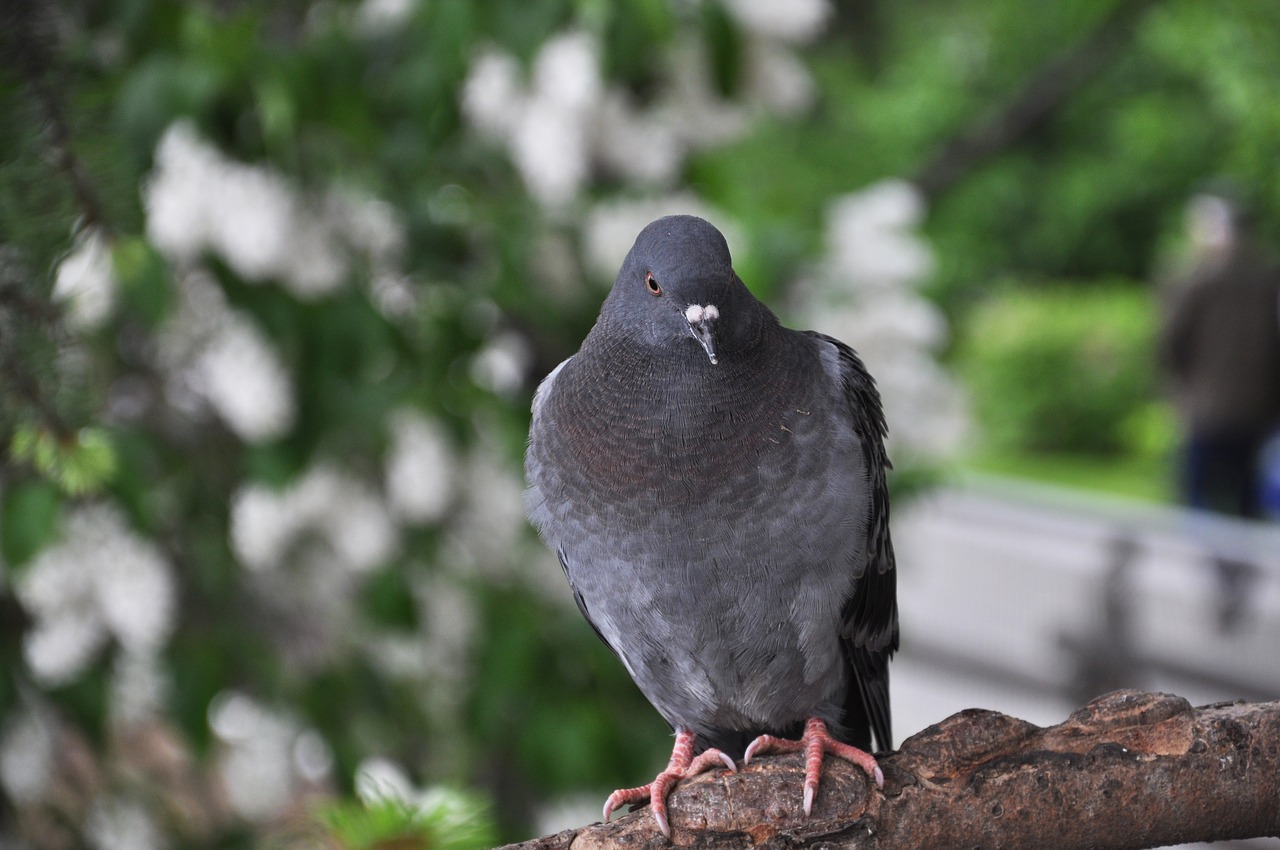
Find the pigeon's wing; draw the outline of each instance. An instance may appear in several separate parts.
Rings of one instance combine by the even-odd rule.
[[[556,379],[559,374],[569,362],[573,360],[572,355],[558,364],[540,383],[534,395],[532,406],[533,418],[537,418],[546,399],[549,395]]]
[[[572,591],[575,602],[581,614],[597,636],[614,654],[620,658],[617,651],[607,640],[592,618],[582,594],[575,585],[571,576],[567,555],[562,548],[557,548],[557,554],[563,571]]]
[[[870,511],[866,542],[866,568],[842,613],[843,647],[857,686],[850,688],[846,701],[845,725],[854,745],[870,748],[868,728],[884,751],[893,746],[888,687],[888,662],[899,643],[895,563],[889,525],[890,516],[886,472],[891,466],[884,445],[887,428],[875,382],[856,353],[841,341],[816,332],[806,332],[812,337],[833,346],[837,350],[841,384],[868,466],[868,484],[871,490]]]
[[[560,564],[572,591],[575,602],[583,617],[603,643],[616,655],[618,654],[608,642],[590,614],[584,598],[574,582],[570,566],[570,559],[563,546],[557,544],[555,548]],[[532,404],[535,431],[544,405],[551,392],[557,377],[562,370],[574,357],[570,356],[555,367],[538,386]],[[536,488],[531,488],[531,492],[526,493],[527,507],[532,518],[541,528],[547,517],[541,511],[541,496],[536,493]]]

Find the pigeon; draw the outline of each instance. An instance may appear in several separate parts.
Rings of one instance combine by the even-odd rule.
[[[650,784],[613,792],[604,806],[604,820],[620,805],[648,803],[661,831],[670,837],[666,797],[682,778],[769,752],[806,753],[803,810],[810,814],[825,753],[855,762],[882,788],[883,774],[869,749],[892,747],[887,665],[898,644],[895,564],[889,529],[887,430],[877,388],[857,353],[823,333],[786,329],[736,276],[725,236],[701,217],[678,215],[658,219],[641,230],[579,351],[554,369],[536,390],[526,461],[528,516],[546,544],[557,554],[579,610],[676,735],[670,763]]]

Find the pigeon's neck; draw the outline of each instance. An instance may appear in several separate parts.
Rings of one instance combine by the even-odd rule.
[[[780,328],[763,330],[759,344],[712,364],[696,344],[682,348],[688,355],[650,347],[623,337],[605,334],[588,341],[557,378],[552,413],[569,462],[615,500],[624,501],[646,490],[666,503],[699,496],[684,483],[693,479],[710,486],[754,465],[762,455],[788,451],[781,429],[800,411],[810,410],[813,382],[798,378],[821,368],[815,350],[802,335]]]

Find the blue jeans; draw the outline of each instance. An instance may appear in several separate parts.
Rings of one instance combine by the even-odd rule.
[[[1260,518],[1262,514],[1260,496],[1259,454],[1264,439],[1263,435],[1215,435],[1191,434],[1185,449],[1183,475],[1183,495],[1185,503],[1191,507],[1246,518]]]

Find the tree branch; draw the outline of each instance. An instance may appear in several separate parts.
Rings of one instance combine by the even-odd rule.
[[[801,809],[802,755],[766,758],[737,773],[712,772],[681,783],[669,800],[675,846],[730,848],[790,848],[821,845],[825,850],[898,847],[963,848],[1089,848],[1123,850],[1186,842],[1280,836],[1280,702],[1220,704],[1194,709],[1180,696],[1120,690],[1094,700],[1058,726],[1044,728],[995,712],[970,709],[924,730],[880,761],[887,780],[879,793],[857,767],[828,758],[812,818],[804,818]],[[598,824],[510,846],[506,850],[609,850],[664,842],[646,808],[610,824]]]
[[[0,61],[11,64],[26,85],[43,121],[50,155],[54,165],[67,179],[85,225],[96,227],[109,236],[112,232],[101,198],[83,162],[73,148],[73,133],[63,103],[65,88],[61,83],[62,70],[57,62],[55,26],[53,20],[56,10],[38,0],[6,0],[0,19],[4,31],[0,32]]]
[[[1034,131],[1087,82],[1116,58],[1129,41],[1138,21],[1154,0],[1120,0],[1097,27],[1066,52],[1051,59],[1026,81],[1008,102],[980,119],[940,146],[917,171],[912,180],[930,202],[934,201],[973,169]]]

